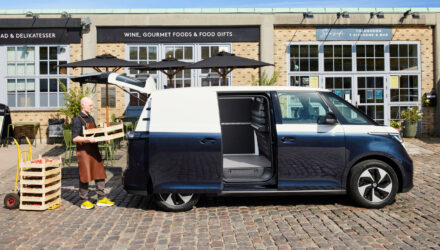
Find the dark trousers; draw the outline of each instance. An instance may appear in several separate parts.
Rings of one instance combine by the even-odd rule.
[[[104,193],[105,184],[105,180],[103,179],[101,180],[95,180],[96,188],[96,192],[98,196],[98,200],[99,200],[105,197],[105,191]],[[79,193],[80,199],[84,201],[88,200],[88,191],[89,183],[82,183],[80,180],[79,183]]]

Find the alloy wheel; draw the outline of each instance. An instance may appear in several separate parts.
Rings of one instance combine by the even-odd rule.
[[[189,194],[171,193],[167,193],[165,194],[161,194],[159,195],[162,200],[166,203],[171,206],[177,206],[185,204],[192,200],[193,194]]]
[[[390,194],[392,190],[393,185],[392,180],[389,174],[384,170],[380,168],[375,167],[371,167],[363,171],[359,178],[358,183],[358,190],[361,196],[365,199],[369,201],[374,203],[378,203],[384,201]]]

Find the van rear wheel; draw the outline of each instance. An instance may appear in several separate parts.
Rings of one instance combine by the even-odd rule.
[[[155,197],[155,201],[158,206],[162,209],[166,211],[175,212],[181,212],[191,210],[196,203],[197,203],[199,199],[199,195],[198,194],[176,193],[165,193],[161,194],[156,194]]]
[[[349,183],[349,195],[355,202],[364,207],[369,208],[381,208],[393,202],[397,192],[398,186],[398,178],[393,168],[385,162],[378,160],[366,160],[355,165],[350,172]]]

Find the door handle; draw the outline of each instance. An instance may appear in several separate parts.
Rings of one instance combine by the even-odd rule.
[[[284,137],[282,137],[281,140],[283,143],[292,143],[296,141],[296,138],[288,136]]]
[[[207,137],[209,138],[204,138],[200,140],[200,143],[203,144],[216,144],[217,140],[215,138],[211,138]]]

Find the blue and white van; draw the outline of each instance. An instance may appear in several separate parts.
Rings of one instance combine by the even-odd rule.
[[[352,105],[327,90],[297,87],[218,87],[171,89],[156,91],[148,84],[138,82],[126,77],[111,73],[104,77],[109,83],[141,91],[150,95],[137,124],[135,131],[128,134],[128,163],[123,175],[123,186],[127,192],[139,195],[153,195],[159,207],[168,211],[183,211],[191,209],[202,194],[228,195],[279,194],[347,194],[359,205],[370,208],[381,208],[393,202],[397,192],[408,192],[413,187],[413,164],[405,149],[398,132],[392,128],[379,125]]]

